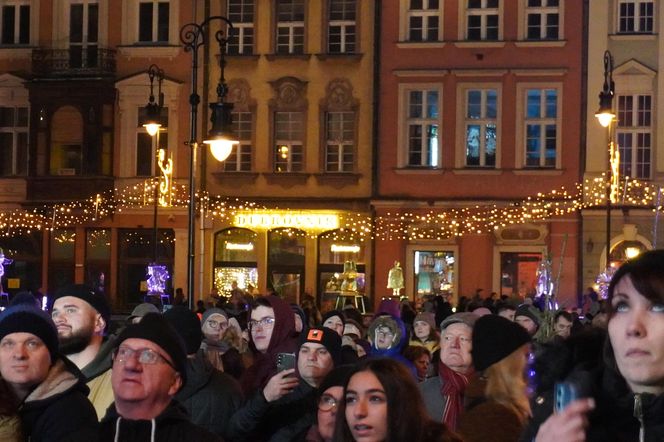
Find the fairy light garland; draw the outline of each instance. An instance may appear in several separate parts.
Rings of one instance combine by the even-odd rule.
[[[456,208],[440,208],[423,211],[415,209],[390,211],[372,219],[364,213],[339,212],[339,224],[343,227],[325,235],[334,240],[362,241],[369,239],[394,240],[442,240],[470,234],[486,234],[499,229],[521,224],[546,221],[554,217],[567,215],[588,208],[606,206],[605,174],[580,183],[571,191],[563,187],[533,196],[517,202]],[[29,210],[15,209],[0,211],[0,236],[10,236],[44,230],[48,231],[97,222],[129,209],[150,208],[154,205],[155,186],[159,186],[159,179],[153,178],[137,184],[95,195],[84,200],[46,206]],[[206,218],[230,224],[238,213],[279,209],[236,198],[225,198],[198,191],[196,198]],[[622,205],[648,208],[657,212],[663,208],[656,204],[658,187],[647,182],[626,178],[619,183],[613,183],[612,197]],[[167,196],[161,191],[159,199],[170,201],[170,208],[187,208],[189,199],[187,185],[172,183]],[[318,237],[321,232],[292,229],[292,234]]]

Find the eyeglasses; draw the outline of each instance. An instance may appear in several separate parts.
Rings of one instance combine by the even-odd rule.
[[[330,395],[326,394],[323,394],[319,400],[318,403],[318,409],[321,411],[327,412],[332,410],[333,408],[337,407],[338,403],[336,399]]]
[[[389,331],[378,331],[377,330],[376,335],[379,338],[383,338],[383,339],[388,337],[390,338],[394,337],[394,333],[393,333]]]
[[[122,363],[124,363],[136,354],[138,355],[138,360],[141,364],[152,365],[156,364],[160,360],[164,362],[175,369],[174,365],[167,359],[154,350],[147,348],[136,349],[136,350],[126,347],[119,347],[112,352],[113,360]]]
[[[259,326],[260,324],[260,326],[265,329],[274,327],[275,318],[269,317],[265,317],[259,320],[252,320],[248,321],[248,325],[249,329],[253,329]]]
[[[219,321],[210,319],[206,321],[207,325],[212,328],[221,328],[223,329],[228,327],[229,325],[227,321]]]

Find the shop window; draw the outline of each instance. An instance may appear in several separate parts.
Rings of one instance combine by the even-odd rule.
[[[42,289],[42,232],[34,232],[29,234],[16,234],[9,237],[0,237],[0,246],[6,258],[13,260],[11,264],[4,267],[4,275],[2,279],[2,286],[3,290],[11,295],[23,290],[29,290],[36,294]]]
[[[147,292],[147,265],[155,260],[155,254],[158,263],[166,266],[171,276],[173,272],[175,238],[173,230],[159,228],[156,245],[154,239],[154,229],[119,229],[118,234],[118,269],[117,290],[119,307],[125,310],[129,310],[139,303],[143,302],[144,296]],[[172,280],[168,279],[165,292],[173,294]]]
[[[288,302],[297,303],[304,289],[305,263],[305,249],[306,233],[300,229],[283,228],[270,230],[268,234],[268,287]]]
[[[218,294],[229,296],[235,282],[238,288],[246,291],[250,294],[254,294],[258,283],[257,254],[257,234],[249,229],[235,228],[228,228],[215,233],[214,252],[213,287]]]
[[[500,255],[501,268],[500,279],[501,290],[500,295],[522,299],[528,296],[534,296],[536,292],[537,276],[538,266],[542,259],[541,253],[519,252],[501,252]]]
[[[111,229],[86,229],[85,275],[85,284],[93,288],[100,293],[106,293],[108,280],[110,273],[111,243]]]
[[[414,288],[417,295],[417,301],[428,295],[445,295],[454,294],[456,287],[456,259],[453,251],[421,250],[415,250],[413,262],[414,282]]]
[[[333,306],[339,293],[354,291],[363,295],[366,291],[366,270],[365,261],[366,243],[353,237],[348,233],[341,230],[335,230],[321,234],[318,238],[318,293],[322,295],[317,301],[322,305]]]
[[[49,279],[48,282],[48,289],[49,293],[55,293],[59,289],[74,282],[75,256],[75,250],[76,234],[74,229],[55,229],[51,231],[50,240],[50,252],[48,270]]]

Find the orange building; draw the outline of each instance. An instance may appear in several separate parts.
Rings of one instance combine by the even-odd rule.
[[[578,212],[530,223],[527,214],[513,222],[507,219],[508,209],[520,205],[526,198],[558,189],[572,190],[582,175],[581,165],[584,112],[583,91],[584,1],[542,1],[533,6],[524,0],[510,1],[425,0],[417,2],[381,2],[380,18],[379,95],[375,195],[372,202],[380,232],[375,243],[375,297],[392,294],[386,288],[388,270],[398,261],[404,266],[406,296],[416,301],[426,294],[472,295],[480,288],[484,297],[493,292],[521,298],[536,291],[538,265],[543,258],[551,257],[552,278],[558,281],[559,301],[565,305],[575,304],[579,281],[579,245],[580,219]],[[485,208],[493,208],[494,218],[488,219]]]

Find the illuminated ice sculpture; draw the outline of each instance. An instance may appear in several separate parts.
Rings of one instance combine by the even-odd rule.
[[[165,295],[166,282],[170,276],[166,266],[164,265],[152,263],[148,265],[147,270],[148,280],[147,278],[148,297],[155,296],[160,298]]]

